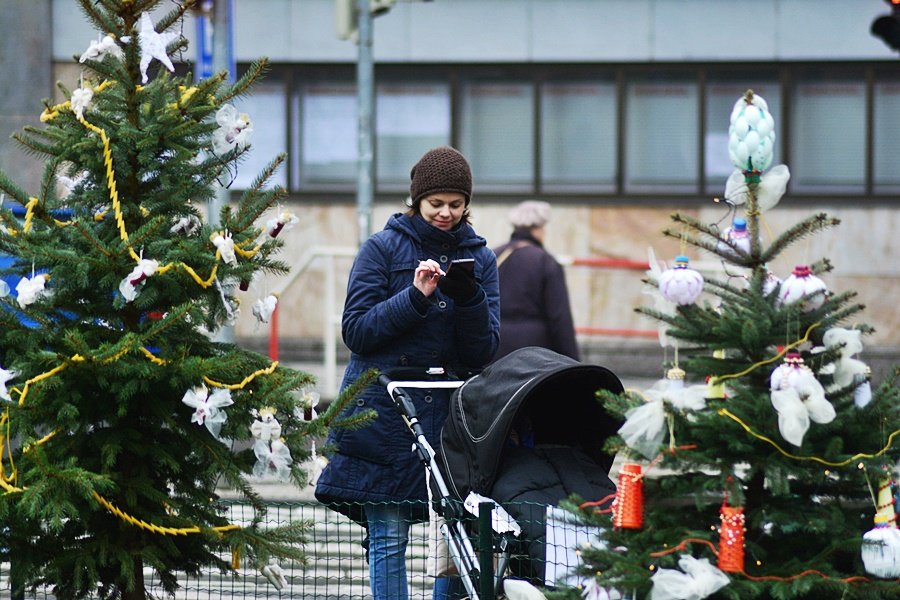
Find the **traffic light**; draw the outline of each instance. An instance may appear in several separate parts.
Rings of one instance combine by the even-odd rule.
[[[891,48],[900,52],[900,0],[885,0],[891,7],[891,14],[878,17],[871,25],[871,33],[875,36],[881,39]]]
[[[337,37],[343,40],[356,39],[358,19],[357,0],[335,0],[336,20],[336,25]],[[378,16],[389,11],[391,7],[395,4],[396,0],[369,0],[369,6],[372,16]]]

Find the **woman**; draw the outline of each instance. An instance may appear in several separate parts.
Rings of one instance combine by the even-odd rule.
[[[412,169],[408,212],[391,216],[383,230],[364,242],[351,269],[342,321],[343,340],[352,353],[341,387],[346,388],[368,369],[384,370],[399,366],[420,367],[444,366],[453,369],[477,369],[487,364],[499,346],[499,290],[495,255],[468,222],[473,177],[465,157],[448,146],[429,150]],[[411,450],[412,438],[383,386],[369,385],[347,409],[346,416],[373,408],[379,415],[371,424],[357,430],[333,429],[327,442],[337,449],[317,482],[316,498],[366,525],[369,538],[368,558],[373,599],[407,599],[405,556],[410,523],[427,519],[427,497],[424,468]],[[409,390],[430,443],[437,447],[439,433],[449,409],[449,390]],[[457,278],[445,277],[452,259],[474,258],[474,273]],[[444,593],[447,581],[436,580],[436,597]],[[352,511],[347,503],[362,503],[364,515]]]

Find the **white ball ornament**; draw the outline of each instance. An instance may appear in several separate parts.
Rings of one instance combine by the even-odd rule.
[[[659,288],[664,298],[670,302],[680,305],[686,305],[693,304],[702,293],[704,280],[700,273],[688,267],[690,261],[686,256],[680,255],[675,258],[675,267],[664,271],[659,277]]]
[[[805,265],[799,265],[794,268],[791,275],[781,284],[778,300],[781,305],[788,305],[800,302],[801,310],[808,312],[818,309],[824,304],[827,288],[824,282],[813,274],[809,266]]]

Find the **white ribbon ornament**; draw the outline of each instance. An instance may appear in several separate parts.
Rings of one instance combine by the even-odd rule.
[[[274,559],[271,559],[269,563],[260,569],[261,574],[266,577],[269,583],[279,591],[280,591],[287,585],[287,581],[280,566]]]
[[[279,439],[275,439],[270,442],[259,440],[254,444],[254,453],[257,459],[253,472],[254,476],[261,478],[268,476],[273,476],[277,479],[283,481],[289,481],[290,477],[290,466],[292,463],[292,459],[289,448]]]
[[[230,390],[223,388],[217,388],[213,393],[208,395],[208,391],[205,385],[201,385],[186,392],[182,400],[183,403],[195,409],[191,419],[191,423],[196,423],[207,428],[214,437],[218,438],[223,424],[228,420],[223,408],[233,404]]]
[[[87,60],[102,61],[105,56],[111,55],[120,60],[124,60],[124,54],[122,50],[116,43],[114,36],[107,34],[98,41],[91,40],[86,51],[80,56],[79,63],[83,63]]]
[[[835,327],[828,330],[823,336],[824,347],[812,349],[816,352],[835,349],[839,352],[839,357],[833,362],[823,366],[820,370],[820,374],[832,376],[832,383],[828,385],[827,391],[832,392],[854,384],[858,385],[854,390],[854,403],[859,408],[864,408],[872,399],[871,387],[869,382],[870,368],[862,361],[851,357],[863,351],[863,345],[861,340],[862,334],[860,330]]]
[[[275,238],[283,231],[287,231],[300,221],[290,210],[285,210],[280,213],[278,217],[269,220],[266,225],[266,231],[270,237]]]
[[[119,287],[120,292],[127,302],[133,301],[137,295],[137,286],[139,285],[158,270],[159,264],[157,261],[149,259],[141,259],[133,270],[120,282]]]
[[[672,369],[667,374],[667,378],[656,382],[644,395],[647,401],[642,405],[631,409],[625,414],[626,420],[618,431],[628,447],[639,452],[649,459],[658,454],[666,434],[666,410],[691,411],[703,410],[706,406],[705,395],[708,386],[700,385],[684,387],[682,370],[678,369],[682,377],[677,378],[676,369]]]
[[[170,229],[170,233],[188,236],[192,235],[195,232],[200,229],[201,225],[199,218],[195,215],[188,215],[180,218],[175,223]]]
[[[708,559],[698,559],[686,554],[680,556],[678,564],[682,571],[671,569],[661,569],[651,578],[652,586],[649,600],[700,600],[709,596],[730,583],[728,576],[716,567],[709,563]]]
[[[701,274],[695,270],[689,268],[689,259],[683,254],[675,257],[675,267],[661,273],[659,277],[659,288],[664,298],[669,301],[679,305],[686,305],[693,304],[702,293],[704,280]]]
[[[794,268],[791,275],[782,282],[778,298],[780,304],[785,305],[800,303],[801,311],[808,312],[818,309],[825,303],[827,287],[824,282],[813,274],[809,266],[805,265],[799,265]]]
[[[45,286],[46,278],[43,274],[38,274],[30,278],[24,277],[16,284],[17,300],[21,308],[25,308],[38,300],[46,294]]]
[[[217,232],[213,233],[210,239],[214,246],[218,249],[221,258],[226,264],[233,265],[237,265],[237,260],[234,248],[234,242],[230,234],[227,232]]]
[[[212,135],[212,146],[214,153],[221,156],[230,152],[236,148],[242,150],[249,145],[253,130],[249,116],[245,113],[238,113],[235,107],[229,104],[225,104],[217,111],[216,120],[219,127]]]
[[[258,299],[255,302],[251,310],[253,314],[260,323],[268,323],[277,306],[278,300],[277,295],[271,294],[264,298]]]
[[[86,111],[90,108],[93,96],[93,91],[90,86],[85,86],[74,90],[71,95],[70,104],[73,111],[77,118],[81,119],[85,111]]]
[[[785,363],[776,368],[770,376],[771,402],[778,415],[779,431],[784,439],[795,446],[801,446],[804,437],[810,426],[810,421],[822,424],[830,423],[837,416],[833,406],[825,397],[825,391],[810,369],[803,364],[803,360],[797,353],[789,353],[785,359]]]
[[[7,382],[13,379],[17,376],[17,372],[10,370],[6,370],[0,365],[0,399],[11,401],[13,401],[7,389]]]
[[[252,423],[250,427],[251,434],[258,440],[267,441],[278,439],[281,435],[282,427],[275,417],[275,409],[270,407],[266,407],[259,410],[259,418]]]

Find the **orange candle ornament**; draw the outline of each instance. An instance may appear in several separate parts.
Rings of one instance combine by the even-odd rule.
[[[733,507],[723,503],[720,512],[721,525],[719,530],[720,538],[718,561],[718,568],[724,572],[741,573],[744,569],[744,549],[745,517],[743,507]]]
[[[613,527],[623,529],[641,529],[643,525],[643,476],[641,466],[635,463],[628,463],[623,465],[618,476],[618,481],[616,497],[612,507],[613,515]]]

